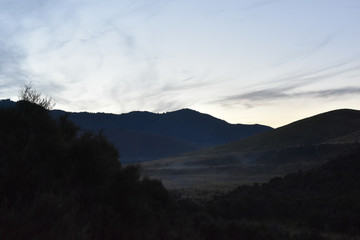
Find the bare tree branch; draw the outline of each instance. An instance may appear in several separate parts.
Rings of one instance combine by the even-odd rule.
[[[42,94],[34,89],[31,83],[28,83],[21,87],[21,88],[18,96],[20,101],[21,100],[31,102],[39,105],[45,108],[45,109],[52,110],[55,105],[56,104],[54,99],[52,97],[42,96]]]

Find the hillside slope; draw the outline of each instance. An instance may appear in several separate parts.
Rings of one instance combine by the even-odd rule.
[[[291,123],[285,126],[228,144],[223,145],[182,155],[177,157],[159,160],[144,165],[147,174],[163,179],[168,186],[178,187],[208,184],[215,182],[227,185],[240,182],[265,181],[272,177],[303,169],[307,169],[318,166],[330,158],[346,152],[351,152],[356,146],[358,139],[350,136],[356,136],[360,128],[360,111],[347,109],[342,109],[321,114]],[[330,142],[336,139],[346,138],[348,142]]]
[[[120,159],[123,164],[137,163],[159,159],[170,156],[175,156],[185,152],[189,152],[194,151],[200,148],[195,144],[190,143],[173,138],[168,137],[161,135],[157,135],[149,133],[133,131],[129,130],[104,130],[103,133],[109,141],[113,143],[120,153]]]
[[[309,144],[320,144],[335,138],[344,136],[352,133],[360,129],[360,111],[348,109],[341,109],[320,114],[294,122],[263,134],[249,138],[244,141],[239,141],[218,149],[217,151],[234,151],[246,149],[250,149],[249,146],[256,146],[262,150],[271,149]]]

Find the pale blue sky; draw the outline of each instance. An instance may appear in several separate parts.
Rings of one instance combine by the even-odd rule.
[[[55,98],[57,103],[56,108],[72,111],[82,111],[122,113],[137,110],[163,112],[186,108],[190,108],[210,114],[233,123],[260,123],[277,127],[314,114],[338,108],[351,108],[360,109],[360,2],[356,0],[290,0],[152,0],[0,0],[0,98],[10,98],[17,101],[17,93],[21,85],[31,81],[35,88]]]

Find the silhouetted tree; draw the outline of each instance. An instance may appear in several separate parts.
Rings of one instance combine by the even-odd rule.
[[[45,108],[46,109],[51,110],[55,105],[55,100],[51,97],[44,96],[39,92],[35,90],[31,84],[32,83],[28,83],[21,87],[21,88],[18,95],[20,101],[21,100],[31,102],[39,105],[40,106]]]

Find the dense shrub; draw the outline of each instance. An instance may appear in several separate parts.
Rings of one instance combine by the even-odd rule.
[[[25,101],[20,101],[13,108],[0,109],[0,239],[110,239],[115,238],[156,239],[160,232],[163,236],[167,233],[159,231],[165,223],[170,222],[168,216],[174,207],[173,202],[168,192],[158,180],[141,179],[141,168],[137,166],[122,167],[118,159],[119,155],[115,147],[111,144],[100,134],[96,135],[86,132],[78,136],[77,128],[64,116],[59,119],[52,119],[46,109],[38,105]]]

